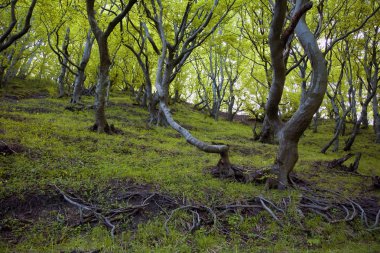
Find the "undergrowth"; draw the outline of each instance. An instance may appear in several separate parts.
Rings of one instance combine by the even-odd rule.
[[[156,191],[197,203],[205,203],[209,206],[235,202],[261,195],[274,201],[289,196],[296,201],[300,194],[297,190],[291,189],[285,191],[267,190],[260,184],[247,184],[213,178],[208,170],[218,162],[218,156],[201,152],[187,143],[180,135],[170,128],[147,126],[148,113],[145,109],[133,104],[132,99],[125,94],[114,92],[107,108],[108,121],[124,132],[118,135],[97,134],[88,130],[94,120],[93,111],[89,109],[73,112],[64,109],[68,104],[68,98],[58,99],[46,95],[53,94],[54,89],[38,81],[28,82],[17,80],[1,92],[3,97],[0,101],[0,139],[9,145],[18,146],[21,151],[11,155],[0,155],[0,203],[16,204],[47,199],[59,196],[53,187],[55,185],[78,194],[89,202],[104,203],[113,197],[111,193],[128,187],[130,183],[147,185]],[[135,224],[131,227],[127,221],[119,225],[119,231],[113,239],[108,229],[101,224],[86,224],[71,226],[65,222],[65,215],[80,217],[77,211],[67,214],[56,208],[42,209],[30,220],[13,216],[11,212],[4,211],[0,220],[0,252],[85,252],[99,250],[106,252],[324,252],[380,252],[379,233],[367,231],[358,220],[348,223],[331,224],[314,214],[310,214],[302,221],[297,218],[296,210],[290,208],[283,227],[279,226],[265,211],[251,217],[241,213],[230,214],[227,220],[217,225],[225,230],[203,227],[190,234],[179,224],[190,219],[185,212],[178,212],[169,226],[169,234],[166,233],[163,225],[168,214],[162,211],[148,219]],[[226,143],[230,145],[232,163],[257,168],[269,168],[274,160],[277,147],[252,141],[252,127],[236,122],[232,123],[222,120],[216,121],[184,104],[175,104],[173,108],[174,117],[195,135],[204,141]],[[297,175],[317,187],[339,191],[343,196],[354,197],[370,195],[379,198],[379,191],[368,191],[371,184],[370,178],[330,170],[314,163],[344,157],[344,152],[322,154],[318,152],[332,136],[333,122],[321,121],[317,134],[307,129],[299,145],[300,159],[295,168]],[[379,158],[380,146],[373,144],[374,134],[368,129],[361,132],[353,147],[353,152],[363,152],[358,172],[368,176],[380,174]],[[84,103],[90,105],[94,100],[90,97],[84,97]]]

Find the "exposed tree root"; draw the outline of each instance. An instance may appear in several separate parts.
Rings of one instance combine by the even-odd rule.
[[[65,110],[67,110],[73,112],[77,112],[82,111],[86,109],[86,107],[83,103],[77,102],[78,103],[73,103],[69,105],[65,106]]]
[[[123,207],[108,209],[97,206],[81,199],[72,194],[66,193],[56,186],[55,188],[69,204],[79,209],[80,220],[78,224],[87,223],[101,222],[109,229],[112,236],[117,232],[118,222],[123,221],[126,217],[133,219],[140,216],[144,213],[150,218],[152,213],[161,213],[166,215],[166,219],[163,226],[168,235],[170,231],[170,225],[182,228],[185,231],[192,233],[202,227],[210,228],[210,231],[217,229],[222,232],[226,230],[227,222],[229,215],[237,213],[242,221],[246,217],[256,215],[261,212],[265,212],[281,227],[289,223],[289,215],[293,215],[298,215],[302,222],[305,218],[307,213],[313,213],[321,217],[328,223],[350,222],[356,219],[360,219],[363,225],[369,230],[375,230],[380,229],[380,207],[376,200],[371,198],[353,199],[342,196],[338,193],[327,190],[317,190],[309,188],[305,185],[297,185],[298,189],[302,194],[301,198],[285,197],[276,203],[263,197],[262,195],[253,198],[223,205],[208,206],[200,203],[196,203],[185,199],[175,198],[160,193],[147,191],[131,191],[116,199],[125,201]],[[176,216],[177,212],[183,212],[189,216],[182,215]],[[290,206],[296,209],[296,214],[292,211],[289,211]]]
[[[353,163],[348,166],[344,165],[343,163],[350,159],[350,158],[354,156],[355,155],[350,153],[341,158],[333,160],[332,161],[327,163],[326,166],[329,168],[336,168],[344,171],[351,172],[357,172],[357,171],[361,157],[361,153],[360,152],[356,154],[356,157],[354,163]]]
[[[104,129],[104,133],[112,135],[110,134],[123,134],[123,131],[122,130],[117,128],[112,124],[107,124]],[[88,129],[91,131],[97,132],[98,130],[98,126],[99,125],[95,124]]]
[[[224,165],[220,160],[216,167],[211,168],[211,173],[214,177],[226,179],[227,178],[233,179],[239,182],[248,183],[256,182],[260,183],[264,183],[267,179],[270,174],[270,170],[268,169],[258,169],[239,166],[233,165],[229,165],[228,167],[224,166]]]
[[[0,154],[7,155],[16,154],[19,152],[17,152],[9,145],[5,142],[1,140],[0,141]]]
[[[24,147],[17,143],[15,143],[9,144],[2,140],[0,140],[0,155],[4,155],[4,156],[16,154],[22,153],[26,151]]]

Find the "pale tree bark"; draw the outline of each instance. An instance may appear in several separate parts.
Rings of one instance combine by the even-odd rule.
[[[346,72],[346,78],[348,82],[349,86],[348,96],[349,100],[349,106],[351,109],[350,113],[352,122],[355,124],[357,120],[356,101],[356,89],[354,86],[353,81],[353,69],[351,60],[351,56],[353,52],[350,49],[348,40],[345,40],[345,52],[342,54],[346,56],[347,61]],[[341,134],[344,135],[344,133]]]
[[[148,53],[147,52],[147,40],[153,41],[146,25],[144,22],[140,22],[138,27],[131,19],[127,18],[127,24],[130,25],[131,29],[127,29],[127,31],[133,39],[137,45],[138,49],[136,49],[131,45],[122,41],[123,45],[127,48],[134,54],[143,73],[145,82],[144,86],[140,87],[141,91],[137,94],[140,96],[139,93],[144,91],[142,104],[147,107],[150,114],[149,121],[149,125],[153,125],[156,121],[156,113],[157,115],[156,106],[156,102],[153,95],[152,89],[151,70]],[[156,47],[152,47],[157,55],[160,55],[159,49]]]
[[[215,30],[231,9],[235,1],[231,1],[223,14],[209,31],[205,31],[214,14],[214,10],[219,2],[215,0],[213,5],[210,10],[205,10],[201,11],[202,15],[198,17],[201,21],[198,27],[189,31],[188,27],[198,12],[191,14],[191,10],[194,4],[192,0],[188,0],[180,25],[174,24],[174,39],[169,41],[174,41],[175,45],[168,42],[168,38],[164,28],[163,17],[163,8],[161,0],[152,1],[153,14],[147,5],[143,4],[149,18],[154,22],[157,31],[160,38],[162,47],[160,51],[160,55],[157,66],[155,85],[158,93],[160,111],[169,125],[178,132],[192,145],[205,152],[220,154],[221,158],[219,164],[220,174],[228,176],[231,172],[231,167],[228,155],[229,146],[225,145],[211,145],[201,141],[190,134],[190,132],[176,122],[172,116],[168,104],[168,93],[169,85],[178,73],[183,65],[190,55],[193,50],[201,45]]]
[[[142,2],[148,17],[152,22],[160,38],[162,47],[166,47],[167,53],[165,53],[165,57],[166,57],[160,78],[162,96],[159,101],[163,100],[168,106],[169,98],[169,86],[177,75],[194,49],[198,47],[216,30],[220,23],[230,11],[231,7],[235,0],[231,0],[231,3],[227,3],[226,11],[221,15],[218,21],[209,31],[205,31],[214,14],[214,10],[218,4],[219,0],[214,0],[211,10],[204,10],[205,6],[200,7],[200,9],[191,14],[191,10],[195,2],[188,0],[180,23],[174,23],[174,34],[173,42],[169,42],[166,36],[161,14],[163,13],[161,0],[157,0],[155,1],[151,1],[151,8],[144,2]],[[157,115],[157,125],[166,125],[165,115],[160,105]],[[189,28],[198,14],[200,16],[196,19],[200,19],[196,27]],[[148,38],[154,49],[158,47],[154,40],[149,37]]]
[[[16,65],[20,60],[25,49],[25,48],[23,45],[18,51],[16,54],[16,49],[12,49],[13,53],[11,54],[11,58],[10,63],[6,70],[6,73],[3,79],[3,83],[7,83],[16,76],[17,72],[18,69]],[[16,43],[15,44],[16,46]]]
[[[35,66],[32,67],[32,64],[34,60],[38,50],[43,43],[43,41],[44,40],[40,39],[33,45],[33,52],[31,52],[29,57],[27,59],[22,65],[19,69],[18,74],[17,72],[17,77],[21,79],[26,79],[30,73],[32,69],[34,69]]]
[[[378,144],[380,144],[380,116],[379,112],[378,99],[377,95],[374,95],[372,103],[373,103],[373,109],[374,127],[374,131],[376,135],[376,140],[374,141]]]
[[[18,1],[19,0],[11,0],[10,7],[10,11],[11,21],[9,25],[5,29],[4,33],[0,35],[0,52],[4,51],[5,50],[12,45],[15,41],[19,39],[26,34],[29,30],[31,26],[31,24],[30,26],[32,16],[37,0],[32,0],[27,13],[25,19],[23,26],[20,31],[19,31],[14,34],[12,34],[12,32],[16,26],[18,21],[16,15],[16,5]],[[2,8],[0,11],[3,11]]]
[[[164,60],[166,57],[166,45],[163,45],[162,49],[162,53],[159,60],[157,70],[156,79],[156,83],[155,83],[160,100],[159,101],[159,105],[161,110],[164,115],[166,120],[170,126],[184,137],[188,143],[207,153],[216,153],[220,154],[221,158],[219,162],[220,168],[220,174],[227,176],[232,174],[230,166],[231,166],[228,153],[229,149],[229,145],[211,145],[204,142],[196,138],[186,129],[180,125],[174,120],[172,116],[168,105],[164,98],[166,93],[162,86],[162,74],[164,66]]]
[[[312,7],[312,2],[305,0],[297,0],[292,20],[288,28],[283,31],[283,28],[287,10],[287,1],[276,0],[275,4],[273,18],[269,38],[269,42],[271,54],[271,59],[273,67],[273,79],[266,108],[268,119],[277,134],[279,141],[279,148],[273,170],[278,176],[278,187],[282,189],[287,187],[289,180],[289,174],[293,169],[298,159],[298,142],[303,133],[307,128],[322,102],[327,86],[327,73],[326,62],[322,53],[319,48],[315,38],[309,29],[305,20],[304,13]],[[294,30],[311,63],[313,71],[310,87],[307,93],[304,103],[300,104],[298,109],[288,122],[283,123],[279,117],[279,107],[285,83],[286,75],[285,59],[284,55],[286,44],[293,31]]]
[[[334,135],[332,139],[321,149],[321,153],[326,153],[330,146],[334,144],[333,150],[331,151],[336,152],[337,152],[339,148],[339,136],[342,132],[344,128],[345,122],[346,117],[350,111],[350,108],[346,109],[345,107],[341,106],[343,111],[342,116],[341,116],[338,104],[339,104],[338,98],[338,94],[341,94],[340,90],[341,90],[342,79],[343,79],[346,62],[347,61],[343,60],[339,62],[341,63],[341,68],[340,72],[339,77],[335,85],[335,89],[334,90],[333,84],[330,84],[331,89],[333,89],[333,95],[332,95],[327,91],[326,90],[326,95],[327,95],[331,103],[333,109],[335,122]],[[333,62],[331,60],[331,53],[330,56],[329,62]],[[340,104],[344,104],[344,100],[343,102],[342,100]],[[328,66],[331,67],[331,65]]]
[[[225,84],[224,71],[224,66],[225,60],[222,55],[218,55],[217,53],[213,54],[213,47],[211,46],[209,50],[209,77],[211,80],[211,84],[213,97],[212,103],[211,114],[210,116],[217,120],[219,119],[219,113],[222,102],[224,98],[227,85]]]
[[[77,75],[75,77],[73,95],[72,93],[71,103],[76,103],[80,102],[85,80],[86,79],[85,70],[90,58],[93,44],[95,38],[91,36],[91,31],[89,31],[87,35],[83,53],[80,63],[78,67]]]
[[[97,42],[98,46],[99,55],[100,61],[97,85],[95,91],[95,123],[91,129],[100,133],[107,132],[111,132],[111,130],[106,119],[105,111],[107,96],[107,92],[109,88],[110,84],[109,73],[112,62],[111,61],[108,48],[108,38],[114,29],[122,20],[129,12],[137,0],[131,0],[125,5],[123,10],[109,23],[105,31],[101,30],[95,17],[94,4],[95,0],[86,0],[87,13],[89,22],[93,33]]]
[[[361,114],[352,131],[350,137],[346,141],[345,145],[344,150],[347,151],[351,150],[353,144],[360,129],[360,125],[363,125],[364,120],[368,121],[367,110],[369,104],[377,94],[378,86],[379,78],[380,80],[379,74],[380,64],[378,54],[378,49],[380,26],[374,26],[373,34],[367,33],[365,34],[366,38],[366,44],[364,48],[364,58],[362,62],[365,72],[366,76],[366,80],[367,94],[365,101],[361,103],[362,107]],[[359,78],[361,82],[361,87],[363,87],[365,82],[360,76]]]
[[[12,49],[2,53],[3,55],[1,58],[1,67],[0,72],[1,77],[0,82],[0,86],[4,86],[6,83],[6,70],[8,69],[12,62],[15,54],[15,50],[13,47]]]
[[[226,61],[226,57],[220,53],[221,49],[221,45],[210,45],[208,49],[208,58],[206,62],[202,57],[196,57],[195,62],[193,65],[197,73],[198,79],[198,83],[202,86],[204,94],[203,93],[202,97],[208,97],[208,87],[211,87],[211,101],[207,101],[207,107],[209,110],[209,115],[217,121],[219,118],[219,113],[226,94],[226,90],[229,86],[224,73]],[[197,62],[201,62],[202,69]],[[207,76],[203,79],[207,80],[203,80],[202,76]]]
[[[24,57],[24,53],[25,51],[28,47],[27,42],[28,38],[27,37],[24,41],[18,40],[13,43],[13,47],[6,53],[5,52],[6,58],[2,61],[7,63],[4,66],[5,75],[3,76],[2,81],[5,85],[7,83],[15,77],[16,77],[17,73],[19,69],[20,63]]]
[[[239,53],[237,55],[237,62],[234,64],[231,62],[225,64],[225,72],[226,72],[229,91],[227,102],[227,120],[232,121],[237,113],[239,112],[241,107],[243,103],[242,101],[239,101],[235,95],[236,89],[236,84],[239,78],[241,73],[239,72],[240,58],[241,57]]]
[[[354,126],[350,136],[349,137],[346,141],[344,149],[344,151],[348,151],[351,150],[352,146],[353,145],[358,133],[359,133],[360,127],[367,112],[367,108],[374,95],[376,94],[376,90],[373,90],[367,98],[363,104],[362,109],[360,116],[358,120]]]
[[[64,57],[62,61],[60,74],[57,79],[59,95],[57,96],[60,98],[64,97],[66,93],[65,92],[65,76],[66,78],[68,60],[67,57]],[[66,52],[69,45],[70,34],[70,30],[69,26],[66,30],[65,37],[62,46],[62,51],[65,52]]]

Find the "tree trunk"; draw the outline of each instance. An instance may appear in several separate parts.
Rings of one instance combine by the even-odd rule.
[[[313,119],[313,133],[317,133],[318,131],[318,123],[320,116],[319,111],[317,111],[314,116]]]
[[[78,70],[76,77],[75,77],[73,94],[70,102],[72,103],[76,103],[80,102],[82,93],[83,91],[84,83],[86,78],[84,70]]]
[[[227,120],[232,122],[235,115],[233,111],[233,109],[235,102],[235,97],[233,94],[230,98],[230,100],[228,104],[228,111]]]
[[[63,60],[63,64],[66,64],[61,66],[61,71],[59,76],[57,80],[58,86],[58,92],[59,90],[58,98],[61,98],[65,96],[65,82],[64,82],[66,74],[67,69],[65,65],[66,65],[68,61],[64,58]]]
[[[371,92],[373,93],[368,94],[368,95],[365,102],[362,105],[362,111],[360,116],[354,127],[350,136],[346,141],[345,148],[344,146],[344,151],[348,151],[352,149],[351,148],[355,140],[358,133],[359,133],[360,127],[362,124],[364,117],[366,117],[367,113],[367,108],[369,103],[372,99],[375,94],[377,89],[376,88]]]
[[[310,124],[314,114],[317,112],[322,102],[327,86],[327,71],[326,62],[322,53],[318,47],[317,41],[307,26],[304,13],[312,7],[312,2],[305,0],[297,0],[296,5],[290,27],[294,27],[296,23],[295,32],[302,46],[310,59],[313,72],[310,87],[305,95],[304,101],[289,121],[284,124],[279,117],[279,106],[284,88],[286,76],[286,71],[284,53],[287,40],[292,32],[291,28],[289,28],[283,32],[283,28],[287,9],[287,1],[281,1],[277,0],[275,4],[273,18],[270,30],[269,41],[273,71],[273,79],[266,107],[268,119],[274,128],[279,140],[279,148],[276,160],[273,169],[278,176],[278,187],[282,189],[287,187],[289,180],[289,174],[293,169],[298,159],[298,143],[301,136]]]
[[[352,101],[350,106],[351,108],[351,114],[352,122],[355,124],[358,119],[357,115],[356,102],[356,91],[354,87],[352,90]]]
[[[344,112],[342,117],[339,116],[339,111],[337,111],[336,120],[335,133],[333,138],[322,148],[321,153],[326,153],[326,152],[331,145],[334,144],[333,152],[337,152],[339,148],[339,136],[340,134],[343,130],[343,128],[346,116],[347,116],[350,111],[350,108]],[[335,103],[334,101],[335,108],[338,109]]]
[[[32,63],[34,59],[35,54],[33,53],[28,59],[21,67],[18,72],[17,77],[21,79],[26,79],[27,75],[28,77],[30,66],[31,68]]]
[[[45,65],[47,60],[47,54],[43,52],[42,53],[42,57],[40,65],[40,67],[38,75],[38,79],[40,80],[44,78],[44,76],[46,69]]]
[[[4,67],[3,72],[2,79],[2,83],[5,84],[9,81],[12,72],[15,64],[15,49],[12,49],[6,56],[6,60],[5,58],[6,63],[2,66]]]
[[[91,31],[89,31],[86,38],[86,42],[81,61],[78,70],[78,72],[75,78],[74,85],[74,89],[71,101],[71,103],[76,103],[80,102],[81,95],[83,90],[84,84],[86,78],[85,73],[85,69],[89,61],[91,55],[92,47],[94,40],[91,36]]]
[[[274,136],[275,134],[273,128],[272,128],[268,119],[267,115],[265,115],[265,116],[262,127],[259,139],[259,142],[263,143],[272,144],[275,142],[275,138]]]
[[[105,110],[107,99],[107,92],[110,86],[109,71],[111,64],[108,49],[107,39],[102,36],[98,43],[100,59],[99,75],[95,91],[95,123],[93,129],[98,131],[100,133],[109,132],[109,126],[107,122],[105,114]]]
[[[174,93],[173,104],[181,102],[180,101],[180,94],[178,89],[176,88]]]
[[[368,117],[368,105],[362,105],[363,109],[362,107],[362,124],[361,128],[364,129],[368,129],[369,124]]]
[[[288,135],[283,134],[279,132],[279,148],[276,159],[275,164],[273,168],[274,173],[278,175],[278,189],[284,189],[287,187],[289,180],[289,174],[293,169],[298,159],[298,141],[293,140],[288,138]]]
[[[58,84],[59,95],[57,96],[60,98],[65,96],[65,80],[67,69],[68,60],[67,57],[63,57],[60,74],[57,80]],[[65,52],[66,52],[69,45],[70,28],[67,28],[63,44],[62,45],[62,51]]]
[[[86,0],[86,7],[89,24],[90,24],[92,33],[93,33],[97,41],[100,61],[99,74],[97,84],[95,91],[95,123],[92,130],[98,130],[98,133],[111,132],[111,130],[107,122],[105,114],[105,110],[107,97],[107,93],[110,86],[109,71],[110,71],[111,63],[110,57],[108,49],[108,43],[107,41],[109,36],[117,25],[118,25],[129,12],[137,0],[129,0],[128,4],[125,5],[123,10],[109,23],[105,31],[101,30],[96,20],[94,8],[95,0]]]
[[[375,142],[379,144],[380,142],[380,118],[378,104],[378,100],[377,95],[374,95],[373,100],[373,108],[374,126],[374,131],[376,135],[376,139]]]

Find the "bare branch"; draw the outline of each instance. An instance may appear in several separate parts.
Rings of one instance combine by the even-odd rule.
[[[17,20],[15,14],[15,8],[17,1],[18,0],[13,0],[11,4],[11,17],[12,21],[7,30],[0,38],[0,52],[4,51],[6,49],[10,46],[17,40],[27,33],[31,27],[30,23],[34,8],[36,4],[37,0],[32,0],[32,2],[28,10],[25,20],[23,28],[17,33],[9,37],[17,22]]]

